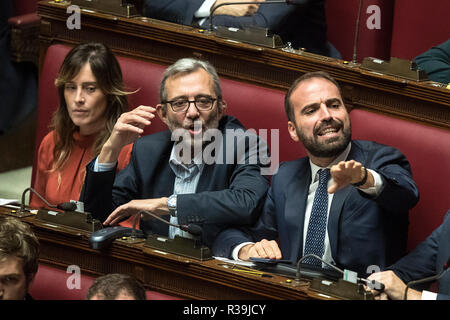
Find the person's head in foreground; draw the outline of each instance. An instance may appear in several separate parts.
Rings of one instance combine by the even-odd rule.
[[[39,242],[29,226],[18,219],[10,216],[0,216],[0,300],[22,300],[30,297],[28,293],[29,288],[38,270],[39,248]]]
[[[87,300],[146,300],[146,294],[143,285],[135,278],[129,275],[116,273],[114,274],[108,274],[97,278],[91,286],[86,297]]]

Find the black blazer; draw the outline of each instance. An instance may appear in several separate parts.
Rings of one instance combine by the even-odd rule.
[[[202,241],[207,245],[211,245],[214,238],[220,230],[232,224],[247,225],[255,222],[260,213],[268,187],[268,177],[261,175],[262,164],[248,161],[241,164],[234,160],[232,164],[205,164],[197,186],[196,194],[181,194],[177,196],[177,215],[179,224],[195,223],[203,227]],[[169,165],[169,160],[172,147],[171,132],[168,130],[143,137],[134,143],[130,163],[116,175],[116,170],[95,173],[92,169],[94,161],[88,164],[85,181],[80,199],[85,203],[85,210],[92,213],[94,217],[103,221],[117,207],[134,199],[147,199],[171,196],[174,188],[175,175]],[[164,235],[168,235],[168,225],[156,220],[141,220],[141,228],[146,232],[152,232]],[[223,134],[224,142],[227,136],[226,130],[244,128],[236,118],[229,116],[224,116],[219,123],[219,129]],[[255,151],[246,144],[244,159],[248,160]],[[261,144],[267,149],[267,144]],[[169,219],[168,215],[164,218]]]
[[[394,148],[367,141],[353,141],[347,160],[353,159],[360,162],[366,167],[374,170],[381,175],[385,185],[380,195],[376,198],[372,198],[350,185],[336,192],[332,200],[328,222],[328,232],[333,260],[338,266],[358,272],[361,276],[366,274],[367,267],[377,265],[382,269],[394,262],[406,253],[408,223],[408,210],[418,202],[418,190],[412,178],[409,163],[402,153]],[[262,214],[255,226],[250,229],[232,229],[222,232],[216,240],[213,249],[215,255],[230,257],[232,250],[236,245],[245,241],[259,241],[264,238],[269,240],[278,239],[283,258],[296,262],[302,257],[303,242],[304,217],[311,176],[309,158],[302,158],[281,165],[277,174],[273,177]]]
[[[426,240],[421,243],[409,254],[390,267],[405,283],[411,281],[433,276],[441,272],[444,266],[450,258],[450,209],[446,215],[443,222]],[[439,281],[439,289],[438,300],[450,300],[450,272],[449,269]]]

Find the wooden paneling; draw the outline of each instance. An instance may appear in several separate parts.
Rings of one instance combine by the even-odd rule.
[[[216,300],[253,299],[285,299],[294,300],[317,299],[327,300],[326,296],[320,296],[316,293],[309,290],[309,281],[302,279],[297,282],[282,276],[271,274],[272,277],[263,277],[239,272],[223,267],[223,262],[215,259],[201,262],[196,260],[144,247],[143,243],[131,243],[121,240],[116,240],[110,247],[100,251],[92,249],[89,244],[90,232],[77,230],[62,226],[52,226],[30,216],[21,219],[25,222],[29,223],[39,240],[41,246],[40,261],[53,267],[66,268],[70,265],[77,265],[85,275],[96,277],[100,275],[111,273],[121,273],[132,274],[142,281],[147,289],[187,299],[212,299]],[[0,207],[0,215],[11,211],[4,207]]]

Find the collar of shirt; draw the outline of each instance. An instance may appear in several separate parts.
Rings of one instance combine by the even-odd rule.
[[[350,142],[344,151],[331,163],[326,168],[330,168],[341,161],[345,161],[346,160],[351,149],[351,142]],[[311,183],[316,182],[314,181],[318,180],[318,176],[317,174],[320,169],[326,169],[316,165],[309,160],[310,161],[311,175],[312,178]]]
[[[175,174],[178,178],[184,178],[186,173],[194,174],[196,172],[201,172],[204,166],[203,159],[203,153],[201,152],[197,153],[193,159],[192,159],[190,164],[186,164],[181,162],[178,156],[175,151],[175,143],[172,148],[171,153],[169,160],[169,164],[171,168]],[[199,169],[197,170],[194,169]]]
[[[209,17],[210,13],[212,7],[216,1],[217,0],[205,0],[196,12],[194,13],[194,17],[198,18],[202,18]]]

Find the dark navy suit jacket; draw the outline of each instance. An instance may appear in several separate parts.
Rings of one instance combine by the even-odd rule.
[[[254,15],[250,16],[237,17],[228,15],[215,15],[212,23],[216,26],[222,26],[242,28],[253,26],[267,28],[272,32],[280,36],[284,43],[291,42],[293,48],[297,49],[302,48],[306,48],[310,52],[330,56],[330,48],[327,42],[327,33],[325,9],[325,0],[301,0],[299,5],[276,4],[260,5],[259,9]],[[186,25],[192,25],[194,20],[194,15],[205,0],[146,0],[144,6],[144,15],[153,18]],[[202,27],[209,26],[209,20]]]
[[[425,241],[421,243],[409,254],[390,267],[405,283],[411,281],[433,276],[441,272],[450,257],[450,209],[446,215],[443,222]],[[450,271],[449,269],[439,281],[439,290],[438,299],[450,299]]]
[[[397,149],[372,142],[355,140],[352,144],[347,160],[353,159],[360,162],[366,167],[379,173],[384,181],[384,187],[378,198],[372,198],[350,185],[336,192],[332,200],[328,222],[328,232],[333,260],[337,266],[358,272],[361,276],[365,275],[369,266],[376,265],[383,269],[396,261],[406,253],[408,222],[408,210],[418,202],[418,191],[411,175],[410,165],[402,153]],[[265,238],[271,240],[278,239],[283,258],[296,262],[302,256],[303,244],[304,217],[308,192],[311,181],[311,173],[309,157],[281,164],[278,172],[272,180],[261,217],[251,229],[236,228],[223,231],[216,239],[213,248],[214,255],[231,257],[232,250],[236,245],[245,241],[259,241]]]
[[[203,228],[202,240],[204,244],[211,246],[213,240],[219,231],[232,224],[245,225],[254,223],[261,212],[268,187],[268,178],[261,175],[261,167],[260,163],[245,161],[233,163],[213,164],[205,164],[199,180],[195,194],[181,194],[177,196],[177,215],[179,224],[195,223]],[[175,175],[169,165],[169,160],[173,144],[171,140],[171,133],[169,130],[139,138],[134,144],[129,165],[122,170],[116,175],[114,170],[103,172],[96,172],[92,170],[94,161],[87,165],[85,182],[80,198],[85,204],[85,210],[92,213],[95,218],[104,221],[115,208],[134,199],[147,199],[163,197],[167,197],[173,194]],[[151,232],[163,235],[168,235],[168,225],[154,219],[141,221],[141,228],[146,232]],[[224,116],[219,122],[219,129],[223,134],[223,140],[227,139],[226,130],[244,128],[236,118],[229,116]],[[249,161],[249,149],[247,144],[244,158]],[[167,214],[166,220],[170,220]]]

